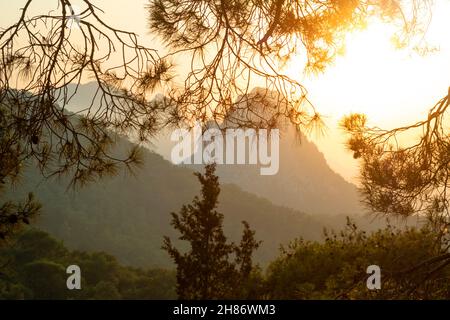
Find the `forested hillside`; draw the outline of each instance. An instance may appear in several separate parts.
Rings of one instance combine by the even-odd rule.
[[[34,192],[38,199],[43,205],[43,213],[36,219],[36,225],[66,243],[71,249],[105,251],[115,256],[123,263],[138,266],[171,267],[167,254],[161,250],[163,235],[176,236],[170,225],[170,212],[177,211],[185,203],[190,201],[199,191],[200,187],[190,169],[174,166],[160,156],[143,148],[142,153],[143,167],[135,169],[134,175],[124,170],[115,178],[104,178],[96,184],[74,189],[70,189],[65,178],[44,180],[35,167],[30,166],[26,168],[23,181],[10,191],[8,197],[22,197],[27,192]],[[314,216],[285,207],[277,206],[265,199],[243,191],[237,185],[223,184],[219,202],[219,210],[225,214],[225,230],[232,240],[237,240],[241,232],[241,221],[246,219],[257,232],[257,237],[264,242],[256,254],[256,261],[264,264],[276,256],[280,245],[298,237],[302,237],[309,240],[321,240],[323,227],[339,228],[345,224],[345,217]],[[363,228],[375,229],[379,224],[360,216],[358,220]],[[119,138],[121,151],[131,148],[132,144],[123,138]]]
[[[0,248],[0,261],[2,268],[0,275],[0,299],[155,299],[176,299],[175,288],[175,272],[159,269],[141,269],[123,266],[118,263],[116,258],[104,252],[94,252],[90,253],[68,250],[61,241],[55,239],[46,233],[35,229],[28,229],[11,240],[10,246]],[[81,290],[67,290],[66,283],[67,275],[66,270],[69,265],[77,265],[82,269]]]
[[[34,167],[27,167],[24,182],[10,192],[10,197],[21,197],[26,192],[33,191],[43,206],[43,213],[36,219],[36,225],[62,240],[71,248],[83,250],[102,250],[114,255],[123,263],[139,266],[169,266],[168,256],[161,249],[163,235],[174,235],[170,225],[170,212],[176,211],[199,192],[200,188],[191,170],[174,166],[160,156],[143,149],[143,167],[136,170],[134,175],[124,172],[113,178],[105,178],[96,184],[73,190],[67,188],[67,181],[60,179],[47,181],[42,178]],[[324,225],[309,215],[290,209],[274,205],[269,201],[246,192],[234,185],[224,185],[221,193],[219,209],[225,214],[225,229],[233,240],[241,233],[241,220],[247,220],[257,231],[264,242],[256,257],[259,262],[266,262],[277,254],[279,245],[299,235],[311,240],[319,238]],[[126,149],[131,147],[130,143],[122,139],[121,148]]]

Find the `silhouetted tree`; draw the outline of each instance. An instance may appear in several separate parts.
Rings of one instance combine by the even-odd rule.
[[[428,226],[439,235],[437,242],[441,251],[439,255],[430,259],[424,259],[416,268],[428,268],[440,263],[442,268],[450,264],[449,242],[450,236],[449,230],[450,224],[449,198],[450,176],[450,140],[448,128],[448,108],[450,104],[450,88],[449,93],[436,104],[429,112],[427,119],[412,125],[388,130],[368,127],[366,116],[359,114],[353,114],[343,119],[342,124],[344,128],[350,135],[348,142],[349,149],[354,152],[354,157],[360,160],[361,189],[365,202],[372,211],[389,216],[411,217],[415,215],[426,219]],[[414,142],[404,144],[404,136],[410,134],[408,139]],[[421,134],[419,139],[410,138],[412,134]]]
[[[0,208],[0,242],[4,240],[23,224],[30,224],[30,220],[36,216],[40,212],[41,206],[38,202],[34,199],[33,194],[30,193],[25,203],[16,203],[9,201],[3,204]]]
[[[172,49],[166,58],[190,59],[188,75],[181,89],[170,92],[170,96],[176,102],[177,113],[192,120],[208,118],[219,123],[226,119],[227,123],[239,126],[273,127],[279,118],[287,117],[301,129],[308,128],[320,119],[317,111],[307,98],[306,88],[299,82],[285,75],[282,68],[292,56],[304,56],[306,71],[314,72],[323,71],[343,49],[346,33],[363,26],[371,19],[378,18],[402,25],[397,35],[399,45],[417,41],[411,41],[428,20],[430,0],[397,1],[375,0],[310,0],[306,1],[288,0],[251,1],[245,0],[206,0],[196,1],[174,0],[150,0],[148,5],[150,28]],[[272,107],[275,111],[268,115],[255,108],[254,102],[260,102],[260,96],[248,94],[257,86],[266,88],[268,92],[278,92],[277,103]]]
[[[121,265],[114,257],[102,252],[95,252],[73,251],[69,250],[59,241],[42,231],[30,228],[16,234],[10,238],[11,245],[0,247],[0,264],[3,268],[0,274],[0,299],[92,299],[176,299],[175,287],[176,281],[174,271],[155,269],[144,270],[139,268]],[[66,267],[72,264],[78,264],[82,271],[82,290],[67,290],[66,283],[67,276]]]
[[[180,240],[188,241],[191,247],[185,254],[176,248],[168,237],[165,237],[163,249],[169,253],[177,267],[177,292],[180,299],[215,299],[238,298],[241,290],[248,280],[253,269],[252,258],[253,251],[259,247],[259,243],[254,238],[254,232],[250,230],[248,223],[244,222],[244,232],[240,245],[228,243],[222,228],[223,215],[216,211],[220,190],[218,178],[215,174],[215,164],[205,166],[205,174],[195,173],[202,186],[202,198],[200,199],[196,196],[191,204],[183,206],[179,214],[172,212],[172,226],[181,233]],[[232,258],[233,254],[235,258],[233,262]]]
[[[354,157],[361,160],[361,171],[362,191],[366,202],[373,211],[389,215],[400,215],[405,217],[416,214],[426,214],[431,221],[440,225],[442,231],[447,231],[450,221],[450,216],[448,199],[450,182],[450,144],[447,117],[447,110],[450,105],[450,96],[446,95],[429,112],[427,119],[412,125],[390,130],[385,130],[367,127],[367,120],[364,115],[354,114],[343,119],[342,125],[350,135],[348,146],[350,150],[354,152]],[[421,134],[419,139],[409,138],[412,143],[407,144],[403,138],[407,134]]]
[[[158,57],[156,50],[141,45],[136,34],[110,25],[103,20],[100,9],[88,0],[81,1],[80,12],[75,12],[70,0],[56,0],[50,4],[49,11],[35,14],[29,14],[49,4],[31,0],[26,0],[16,22],[0,29],[0,183],[5,185],[14,182],[27,164],[37,166],[45,177],[64,174],[70,176],[73,184],[82,184],[102,176],[115,173],[119,164],[131,165],[139,163],[138,148],[133,148],[122,158],[117,158],[111,150],[117,134],[133,132],[141,141],[145,141],[159,129],[162,110],[167,110],[165,103],[150,101],[145,97],[156,87],[170,80],[170,65]],[[35,202],[29,201],[22,205],[6,203],[0,211],[0,235],[6,235],[5,230],[9,230],[37,212]],[[72,114],[66,110],[79,85],[87,79],[95,79],[98,89],[89,97],[92,101],[83,107],[82,114]],[[21,212],[20,208],[30,210]]]

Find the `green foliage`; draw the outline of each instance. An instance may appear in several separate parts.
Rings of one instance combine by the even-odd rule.
[[[390,227],[378,231],[368,235],[363,231],[359,231],[355,225],[349,221],[347,229],[339,234],[333,233],[326,233],[326,241],[322,243],[299,240],[292,242],[290,246],[283,249],[280,257],[271,264],[268,270],[265,293],[268,297],[276,299],[445,299],[450,298],[450,287],[448,281],[450,274],[448,255],[441,244],[439,235],[427,227],[420,229],[410,228],[403,231]],[[377,265],[381,267],[382,290],[367,290],[366,282],[368,275],[365,269],[371,265]]]
[[[450,256],[446,249],[449,242],[429,228],[399,230],[391,226],[368,235],[349,221],[346,230],[340,233],[325,232],[326,238],[324,242],[295,240],[287,247],[283,247],[281,255],[271,263],[264,276],[260,269],[252,265],[251,255],[256,245],[253,232],[246,226],[240,246],[227,242],[220,225],[212,225],[213,235],[209,248],[212,252],[208,257],[201,243],[197,241],[197,250],[183,253],[171,246],[172,253],[177,255],[183,269],[178,268],[178,283],[179,297],[189,299],[203,298],[202,294],[208,294],[207,298],[271,299],[449,299]],[[35,229],[31,229],[19,234],[12,245],[0,249],[0,299],[173,299],[177,297],[175,290],[177,284],[175,272],[158,269],[143,270],[118,264],[115,258],[105,253],[97,252],[92,253],[69,250],[46,233]],[[80,265],[82,273],[82,290],[69,291],[66,287],[66,267],[72,264]],[[370,265],[377,265],[381,267],[382,290],[368,290],[366,286],[366,268]],[[185,225],[191,231],[205,230],[200,224],[193,226]],[[206,292],[201,291],[204,279],[211,281]],[[181,279],[184,287],[180,288],[180,275],[190,275]],[[209,279],[203,276],[209,274]]]
[[[122,264],[144,267],[173,268],[173,263],[161,248],[164,234],[173,238],[177,235],[170,225],[171,216],[167,213],[179,210],[184,203],[189,203],[200,189],[192,170],[174,165],[148,150],[142,152],[144,163],[135,175],[121,174],[113,178],[105,178],[95,183],[74,191],[66,191],[67,180],[63,179],[45,181],[33,165],[24,170],[23,184],[6,195],[12,199],[19,201],[25,196],[28,190],[32,190],[43,205],[45,212],[36,219],[36,226],[63,241],[68,247],[85,251],[104,251],[114,255]],[[236,242],[241,240],[242,220],[247,221],[259,233],[265,235],[264,242],[255,254],[255,261],[264,266],[277,256],[280,243],[287,243],[295,237],[301,236],[309,240],[319,240],[324,225],[338,228],[335,223],[329,223],[330,217],[317,218],[295,210],[274,205],[269,201],[244,191],[235,185],[222,184],[218,209],[227,217],[224,222],[224,230],[230,240]],[[120,150],[129,150],[133,144],[121,137],[116,144]]]
[[[22,284],[31,290],[33,299],[64,299],[67,295],[66,278],[65,267],[59,263],[43,260],[39,260],[27,264],[23,266],[21,275],[20,276]]]
[[[248,223],[243,221],[244,231],[240,245],[228,243],[222,228],[224,215],[216,211],[220,189],[218,178],[215,174],[215,164],[205,166],[205,174],[195,173],[202,186],[202,198],[200,199],[196,196],[191,204],[183,206],[179,214],[172,213],[172,226],[181,233],[180,240],[189,242],[190,250],[185,253],[180,252],[172,243],[169,237],[165,237],[163,249],[167,251],[177,266],[177,292],[180,299],[208,299],[245,298],[243,289],[248,282],[253,269],[252,260],[253,251],[259,247],[259,243],[254,238],[254,232],[250,230]],[[235,254],[235,261],[230,259]]]
[[[175,298],[175,272],[157,269],[144,270],[120,265],[113,256],[100,252],[89,253],[78,251],[71,251],[64,247],[62,243],[57,241],[46,233],[35,229],[30,229],[18,235],[13,244],[0,250],[0,299],[171,299]],[[66,286],[67,277],[66,268],[73,263],[81,268],[81,290],[68,290]]]

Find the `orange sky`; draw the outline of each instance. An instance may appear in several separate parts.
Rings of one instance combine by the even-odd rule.
[[[302,81],[310,93],[310,98],[321,114],[325,115],[328,129],[325,137],[311,137],[318,145],[332,169],[344,176],[348,180],[356,182],[357,164],[343,146],[344,139],[337,127],[338,120],[350,112],[362,112],[368,115],[371,124],[381,127],[388,128],[417,121],[425,116],[429,108],[438,100],[445,95],[450,84],[450,0],[437,0],[433,21],[427,36],[430,43],[441,48],[436,53],[423,57],[406,50],[395,50],[390,43],[391,28],[376,22],[368,26],[367,30],[356,32],[348,36],[346,54],[340,58],[322,74],[308,77],[303,75],[300,60],[293,60],[289,66],[289,75]],[[150,47],[158,47],[158,42],[148,33],[146,12],[144,8],[147,0],[107,1],[93,1],[104,9],[106,20],[118,27],[134,31],[141,35],[143,43]],[[20,13],[18,9],[24,4],[26,0],[0,0],[0,26],[4,27],[15,20]],[[36,3],[49,4],[49,0],[36,0]],[[81,1],[73,0],[74,4]]]

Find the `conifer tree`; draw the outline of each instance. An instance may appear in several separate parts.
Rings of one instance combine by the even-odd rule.
[[[251,255],[261,244],[254,239],[254,232],[250,230],[248,223],[244,221],[244,233],[239,246],[232,242],[228,242],[222,227],[224,216],[217,211],[218,200],[220,189],[218,178],[215,174],[215,164],[206,165],[206,171],[203,176],[200,172],[195,173],[202,186],[201,197],[196,196],[191,204],[184,205],[179,213],[172,213],[172,226],[182,234],[178,239],[190,242],[190,248],[187,252],[183,253],[173,245],[170,238],[165,237],[163,249],[167,251],[177,266],[177,292],[180,299],[216,299],[239,298],[239,294],[245,291],[240,286],[245,284],[250,275],[253,268]]]

